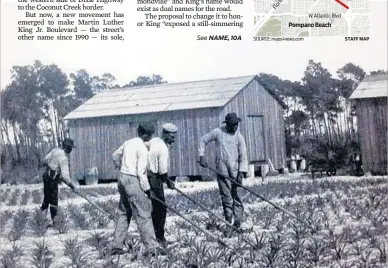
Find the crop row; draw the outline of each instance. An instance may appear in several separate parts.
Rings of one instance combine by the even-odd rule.
[[[378,189],[385,185],[377,185],[372,181],[369,182],[377,187],[367,188],[368,191],[362,187],[355,187],[364,183],[358,182],[354,182],[338,183],[335,192],[328,191],[332,194],[318,195],[315,199],[316,204],[309,204],[313,201],[306,201],[306,206],[300,209],[307,210],[329,204],[335,216],[344,215],[342,212],[350,214],[353,220],[358,220],[364,217],[371,219],[375,219],[371,213],[375,210],[369,209],[381,205],[381,201],[374,194],[374,189]],[[73,227],[83,230],[91,228],[93,224],[97,224],[95,228],[105,228],[108,224],[105,216],[88,203],[84,203],[82,206],[70,204],[67,208],[60,209],[58,217],[58,222],[65,222],[67,226],[71,222]],[[44,217],[38,206],[32,211],[20,209],[15,214],[5,209],[2,213],[1,221],[1,228],[6,229],[7,224],[20,227],[22,233],[15,236],[20,238],[28,229],[35,230],[33,229],[40,227]],[[209,190],[205,191],[193,192],[189,194],[191,197],[212,210],[220,210],[219,202],[214,202],[218,196],[217,190]],[[187,199],[179,195],[167,195],[167,204],[173,204],[175,208],[184,213],[188,213],[199,210],[199,207]],[[97,203],[113,216],[118,203],[117,199],[108,199],[104,201],[97,201]],[[294,192],[288,188],[288,192],[283,192],[277,195],[273,194],[271,199],[279,198],[283,199],[287,197],[290,201],[286,201],[286,205],[290,205],[297,189]],[[302,184],[305,188],[298,188],[300,192],[298,196],[308,196],[314,185]],[[257,203],[258,199],[252,195],[248,195],[243,202],[246,204],[253,204]],[[267,189],[267,192],[271,192],[281,191],[274,186],[280,187],[285,190],[281,184],[274,184],[272,189]],[[330,182],[326,187],[316,188],[314,189],[322,194],[324,189],[332,189]],[[357,201],[361,198],[367,198],[366,204],[358,204]],[[343,204],[338,204],[339,198],[335,198],[337,194],[348,198],[341,198]],[[254,186],[252,190],[256,190],[261,186]],[[171,215],[170,210],[167,215]],[[341,223],[345,219],[340,219]],[[13,228],[14,231],[19,228]],[[349,189],[353,189],[351,193]],[[377,223],[380,219],[376,219]],[[300,213],[297,208],[297,213]]]
[[[32,189],[26,188],[22,189],[18,188],[13,189],[9,188],[5,189],[0,189],[0,202],[4,202],[8,206],[26,205],[33,204],[40,204],[43,199],[43,186],[39,189]],[[85,195],[97,197],[98,196],[105,196],[110,195],[117,194],[117,190],[116,187],[95,187],[97,188],[83,187],[81,186],[82,191]],[[61,187],[59,191],[59,199],[63,200],[68,199],[76,198],[78,196],[69,189]]]
[[[297,180],[299,181],[286,181],[262,183],[247,187],[250,189],[268,198],[279,198],[296,196],[301,195],[311,195],[309,194],[324,192],[328,190],[334,191],[339,190],[343,190],[346,194],[351,187],[362,187],[378,185],[388,182],[386,178],[369,178],[364,180],[346,181],[314,180],[310,181]],[[4,202],[8,206],[39,204],[43,201],[43,189],[36,189],[30,190],[29,188],[21,189],[17,188],[13,190],[9,189],[0,189],[0,202]],[[81,186],[81,190],[84,195],[91,197],[100,197],[118,194],[116,187],[89,187],[85,188]],[[60,189],[59,194],[59,199],[62,200],[70,200],[68,199],[78,198],[78,196],[68,188],[65,187]],[[211,195],[219,191],[216,189],[205,189],[200,191],[205,195]],[[171,195],[171,192],[166,192],[167,197]]]
[[[122,257],[120,264],[131,263],[128,267],[188,267],[224,267],[228,266],[239,267],[386,267],[387,261],[387,240],[388,236],[387,219],[388,196],[386,187],[377,187],[370,189],[350,189],[350,195],[346,196],[343,192],[336,192],[323,197],[317,196],[311,199],[298,199],[283,203],[284,207],[305,221],[309,222],[314,229],[319,230],[314,233],[297,221],[267,205],[251,207],[245,211],[245,216],[252,227],[244,233],[223,240],[229,245],[234,247],[234,252],[216,243],[186,222],[179,220],[167,226],[167,238],[176,241],[175,246],[170,251],[167,257],[159,257],[155,259],[143,259],[139,257],[142,250],[139,235],[131,233],[128,239],[130,254]],[[70,237],[62,241],[62,264],[73,265],[70,267],[112,267],[117,264],[117,259],[108,257],[107,253],[112,239],[112,231],[106,232],[94,232],[86,239],[80,240],[76,237]],[[27,252],[21,250],[15,243],[13,251],[19,256],[13,260],[17,261],[21,255],[28,260],[31,267],[38,267],[35,262],[42,261],[54,263],[54,251],[47,243],[41,241],[35,245]],[[205,226],[216,235],[222,236],[222,227],[203,214],[189,213],[191,220],[198,222]],[[3,261],[7,258],[12,260],[12,251],[8,251],[4,255]],[[92,215],[86,215],[87,220]],[[365,215],[358,218],[361,213]]]

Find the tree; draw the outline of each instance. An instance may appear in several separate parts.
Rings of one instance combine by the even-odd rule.
[[[355,138],[356,132],[354,125],[354,119],[353,115],[355,114],[355,107],[351,105],[351,103],[348,99],[352,93],[357,87],[364,78],[366,74],[364,70],[360,67],[351,63],[347,63],[341,68],[337,72],[339,79],[338,87],[340,92],[340,100],[342,101],[344,109],[343,117],[344,117],[346,136],[347,141],[350,141]]]
[[[17,160],[19,161],[34,158],[39,161],[39,143],[41,142],[40,123],[42,120],[46,120],[51,124],[52,136],[58,135],[57,121],[55,118],[55,108],[53,105],[60,97],[68,92],[67,86],[68,84],[67,76],[55,65],[44,65],[39,61],[35,61],[33,65],[19,66],[14,66],[11,70],[11,82],[5,89],[2,95],[3,108],[2,129],[5,133],[6,138],[10,141],[9,134],[12,134],[16,148]]]
[[[340,90],[341,96],[345,98],[348,98],[358,85],[365,77],[366,74],[362,68],[351,63],[347,63],[347,64],[338,70],[337,69],[337,74],[340,80],[339,88]]]
[[[58,141],[64,138],[67,131],[64,125],[63,117],[97,93],[111,88],[115,82],[115,77],[109,73],[104,73],[101,77],[89,75],[86,70],[82,69],[71,75],[71,84],[66,74],[56,64],[46,65],[36,60],[33,64],[24,66],[13,66],[11,70],[11,82],[0,93],[0,100],[2,109],[1,126],[1,146],[5,148],[2,152],[14,164],[20,164],[27,165],[29,169],[39,166],[41,157],[47,152],[48,146],[56,146]]]
[[[113,87],[113,84],[115,81],[116,80],[114,76],[109,73],[104,73],[101,78],[97,76],[93,76],[91,79],[90,83],[92,92],[94,93],[98,93],[104,91]]]
[[[42,107],[44,103],[42,97],[44,95],[40,90],[40,86],[42,83],[40,72],[42,68],[42,64],[38,61],[35,61],[33,65],[21,66],[14,66],[11,71],[11,75],[12,79],[11,84],[7,86],[5,92],[9,96],[6,96],[7,102],[7,111],[5,115],[10,122],[15,143],[19,163],[24,155],[23,160],[25,160],[32,156],[30,151],[36,149],[36,145],[38,133],[38,123],[43,114]],[[26,151],[23,153],[21,151],[22,149]]]
[[[276,93],[277,96],[286,104],[286,108],[284,112],[285,125],[286,145],[286,152],[289,156],[292,152],[292,148],[298,147],[300,136],[304,130],[308,129],[308,119],[300,103],[301,100],[299,96],[301,95],[302,85],[298,82],[292,82],[288,80],[283,80],[276,76],[270,74],[260,73],[258,76],[260,84],[264,87]]]
[[[88,73],[85,69],[81,69],[76,72],[77,73],[72,73],[70,74],[70,78],[72,81],[73,90],[76,103],[74,108],[75,108],[89,99],[96,93],[93,92],[92,85],[92,79]]]
[[[116,79],[112,74],[108,73],[104,73],[101,78],[97,76],[90,76],[88,72],[84,69],[80,69],[75,73],[70,73],[70,78],[72,81],[73,90],[75,102],[73,106],[74,109],[95,95],[95,94],[111,88],[116,80]]]
[[[142,86],[160,84],[165,84],[168,82],[163,80],[162,76],[153,74],[151,77],[145,76],[140,76],[135,80],[128,83],[123,86],[122,88],[131,87]]]
[[[2,138],[4,135],[8,144],[15,144],[16,150],[16,158],[14,157],[12,149],[6,156],[10,156],[14,162],[21,159],[20,148],[17,138],[17,135],[13,135],[13,126],[15,127],[17,123],[17,116],[18,116],[16,103],[17,103],[16,99],[14,100],[12,88],[8,86],[0,92],[1,104],[2,109],[1,126]],[[13,138],[14,142],[11,141],[11,135]],[[1,142],[5,142],[3,137]],[[7,148],[6,146],[2,148]]]
[[[42,83],[40,91],[42,92],[43,96],[42,96],[44,103],[45,119],[49,121],[51,125],[51,129],[53,141],[53,145],[55,145],[57,141],[64,138],[63,132],[62,115],[57,112],[62,107],[62,99],[70,92],[68,87],[69,81],[66,74],[56,65],[48,65],[42,67],[41,75],[42,77]]]
[[[372,71],[371,70],[370,75],[375,75],[388,74],[388,71],[387,70],[383,70],[381,69],[376,71]]]
[[[115,87],[114,83],[116,82],[116,79],[112,74],[108,73],[104,73],[100,79],[103,85],[103,88],[104,90],[109,89]]]
[[[331,144],[334,132],[333,125],[335,122],[336,116],[340,110],[340,104],[338,99],[339,95],[339,92],[337,88],[338,84],[337,80],[332,78],[332,76],[328,70],[323,67],[321,63],[317,63],[312,60],[310,60],[307,67],[302,81],[304,86],[302,97],[302,101],[310,115],[310,119],[312,122],[314,136],[326,134],[328,139],[329,144]]]

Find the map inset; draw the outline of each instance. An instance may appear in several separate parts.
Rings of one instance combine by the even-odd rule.
[[[370,0],[255,0],[255,36],[290,37],[329,36],[367,36],[369,33],[369,22]]]

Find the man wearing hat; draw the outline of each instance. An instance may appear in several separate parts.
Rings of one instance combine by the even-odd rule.
[[[120,196],[118,212],[119,215],[114,235],[114,240],[111,255],[128,253],[123,249],[126,236],[132,215],[134,214],[140,234],[142,240],[146,248],[145,255],[155,255],[157,250],[164,254],[156,240],[151,217],[152,208],[152,204],[150,199],[153,195],[150,190],[150,186],[147,178],[148,156],[148,149],[144,143],[150,141],[155,131],[154,126],[148,122],[139,124],[138,131],[138,137],[125,141],[123,145],[114,152],[112,156],[115,167],[120,169],[120,176],[118,180],[118,188]]]
[[[43,162],[46,166],[46,170],[43,174],[44,194],[43,202],[41,206],[41,209],[44,213],[45,216],[50,205],[51,220],[48,224],[48,228],[49,227],[53,226],[55,218],[57,214],[58,200],[58,184],[61,180],[66,184],[73,190],[75,190],[76,186],[73,182],[70,177],[68,156],[72,151],[74,147],[74,140],[67,138],[65,138],[62,143],[62,147],[58,147],[53,149],[45,158]]]
[[[174,189],[174,182],[170,180],[168,176],[169,160],[169,150],[168,146],[170,146],[174,143],[176,134],[178,129],[173,123],[167,123],[162,126],[162,133],[160,138],[158,137],[153,138],[149,143],[149,166],[148,177],[151,189],[157,198],[162,201],[165,202],[163,183],[166,183],[169,189]],[[165,238],[165,226],[167,210],[165,205],[155,200],[152,200],[153,209],[152,213],[152,217],[156,238],[163,247],[167,247],[167,242]]]
[[[234,217],[234,226],[239,229],[243,219],[243,205],[237,190],[238,186],[227,179],[225,177],[235,180],[241,184],[242,182],[242,178],[247,176],[248,169],[248,165],[246,145],[244,138],[238,130],[238,126],[241,120],[235,113],[228,113],[225,118],[225,126],[220,127],[213,130],[205,135],[200,139],[199,150],[199,164],[204,167],[208,167],[204,158],[205,148],[207,144],[214,141],[216,145],[216,158],[215,160],[216,168],[218,172],[217,179],[220,192],[225,219],[232,224],[232,220]]]

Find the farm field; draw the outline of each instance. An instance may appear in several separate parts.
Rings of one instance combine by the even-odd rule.
[[[335,177],[311,179],[291,175],[267,178],[263,183],[259,178],[244,180],[244,185],[257,193],[289,210],[311,225],[318,232],[313,232],[297,221],[243,190],[239,190],[245,206],[245,221],[242,234],[235,234],[229,238],[223,237],[224,224],[212,219],[207,213],[189,200],[172,190],[166,189],[166,203],[223,240],[228,245],[234,248],[233,252],[213,240],[187,222],[168,211],[166,238],[172,242],[168,255],[145,258],[140,257],[143,249],[134,219],[132,219],[127,238],[127,244],[131,245],[129,254],[111,257],[109,254],[115,226],[113,222],[65,186],[60,186],[59,199],[60,210],[55,228],[46,230],[43,226],[44,220],[39,210],[43,193],[42,184],[9,186],[1,184],[0,197],[1,210],[0,241],[0,267],[184,267],[287,267],[328,267],[387,267],[388,235],[388,177]],[[222,209],[216,181],[210,182],[180,182],[176,184],[178,188],[222,217]],[[117,207],[119,197],[115,183],[90,186],[81,186],[79,190],[109,213],[114,214]]]

